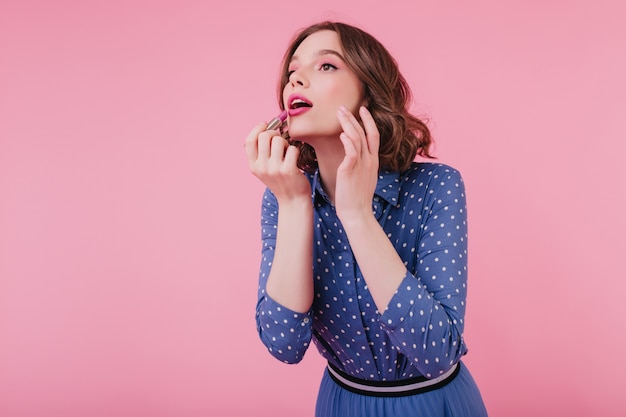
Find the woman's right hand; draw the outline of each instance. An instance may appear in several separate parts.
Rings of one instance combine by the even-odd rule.
[[[266,131],[267,124],[263,123],[255,127],[246,138],[245,145],[250,171],[258,178],[273,192],[279,203],[304,198],[310,199],[311,193],[311,187],[309,181],[297,165],[299,154],[299,149],[289,144],[287,140],[280,136],[277,130]]]

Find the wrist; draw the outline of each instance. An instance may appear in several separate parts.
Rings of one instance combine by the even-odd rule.
[[[378,227],[378,222],[375,217],[371,209],[369,210],[365,209],[363,210],[358,210],[341,213],[342,214],[338,213],[338,216],[346,232],[357,228],[366,227],[370,225],[377,225]]]
[[[294,195],[286,197],[277,198],[278,205],[280,210],[308,210],[312,210],[312,201],[310,195]]]

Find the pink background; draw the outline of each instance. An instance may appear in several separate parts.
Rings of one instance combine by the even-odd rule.
[[[257,338],[254,320],[259,252],[259,209],[262,186],[248,171],[242,144],[252,126],[277,114],[274,89],[279,60],[293,32],[322,18],[338,19],[361,26],[379,38],[395,56],[416,93],[415,112],[429,116],[439,159],[462,170],[468,189],[470,224],[470,290],[466,334],[471,353],[466,357],[492,416],[625,416],[626,272],[624,265],[626,197],[626,33],[622,1],[344,1],[290,2],[124,1],[2,1],[0,5],[0,417],[65,416],[311,416],[323,363],[313,349],[299,366],[287,366],[271,358]]]

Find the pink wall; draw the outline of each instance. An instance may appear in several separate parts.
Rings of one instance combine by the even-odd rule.
[[[323,18],[346,20],[373,33],[393,51],[416,94],[415,111],[430,115],[440,160],[460,168],[468,186],[470,223],[470,292],[466,338],[471,350],[466,360],[480,386],[492,416],[622,416],[626,411],[626,399],[621,390],[625,373],[626,321],[624,250],[626,195],[626,80],[625,11],[619,0],[542,1],[400,2],[323,0],[306,4],[272,0],[259,2],[145,1],[3,1],[0,5],[0,417],[30,417],[311,415],[323,363],[312,349],[299,366],[286,366],[271,358],[257,339],[254,320],[259,243],[258,220],[261,186],[248,172],[242,143],[251,126],[275,115],[274,86],[279,59],[289,38],[298,28]]]

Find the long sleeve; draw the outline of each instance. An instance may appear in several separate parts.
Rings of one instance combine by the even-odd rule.
[[[449,165],[430,163],[416,163],[405,173],[381,172],[372,204],[374,215],[406,267],[406,273],[384,312],[378,311],[337,214],[322,188],[317,175],[311,177],[313,194],[313,271],[314,293],[312,308],[306,313],[299,313],[284,307],[267,295],[265,288],[274,257],[278,227],[278,208],[276,199],[269,190],[264,193],[262,211],[262,258],[259,280],[257,311],[257,325],[261,339],[273,356],[287,363],[299,363],[312,341],[323,357],[350,375],[363,379],[389,381],[417,376],[436,377],[451,368],[468,351],[463,337],[467,290],[467,219],[465,190],[461,175]]]
[[[380,317],[380,323],[397,349],[413,362],[416,368],[426,377],[435,377],[445,372],[465,354],[467,350],[463,341],[464,318],[466,306],[467,286],[467,225],[466,200],[463,181],[459,173],[444,166],[430,172],[428,183],[416,183],[416,187],[425,187],[427,191],[414,194],[424,196],[419,208],[404,219],[408,227],[420,226],[414,233],[398,234],[396,244],[406,249],[412,243],[415,254],[415,270],[407,273],[387,308]],[[407,241],[406,237],[414,234],[414,240]]]
[[[301,361],[311,341],[312,312],[299,313],[289,309],[272,299],[266,292],[266,284],[270,273],[275,252],[278,220],[278,204],[273,194],[268,188],[263,195],[261,219],[262,257],[259,276],[258,299],[256,309],[256,320],[258,333],[262,342],[273,356],[283,362],[293,364]]]

